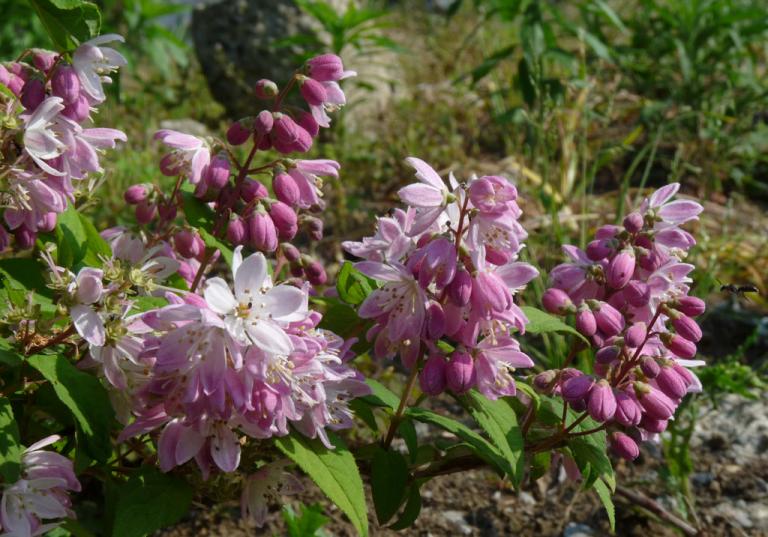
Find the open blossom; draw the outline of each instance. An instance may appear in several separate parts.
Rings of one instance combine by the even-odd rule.
[[[420,181],[402,188],[398,192],[401,201],[407,205],[416,209],[416,216],[411,227],[411,233],[416,234],[423,232],[436,221],[446,207],[450,193],[446,184],[433,168],[419,158],[410,157],[405,161],[416,169],[416,176]]]
[[[303,487],[298,479],[293,475],[285,471],[287,464],[284,460],[262,465],[255,473],[246,477],[243,484],[241,499],[241,511],[243,519],[250,519],[259,527],[263,526],[266,521],[268,510],[268,503],[275,500],[281,495],[293,495],[302,491]]]
[[[210,163],[211,159],[210,149],[205,141],[195,136],[168,129],[162,129],[155,133],[154,137],[174,150],[161,160],[161,168],[166,175],[174,175],[180,173],[188,174],[189,181],[193,184],[199,183],[206,168]]]
[[[26,449],[22,457],[22,470],[21,477],[17,482],[0,485],[0,529],[3,535],[18,537],[26,537],[42,535],[57,527],[65,517],[75,517],[67,491],[80,491],[80,484],[75,475],[72,461],[57,453],[42,449],[60,439],[55,435],[43,439]],[[57,521],[46,523],[49,519]]]
[[[52,175],[62,175],[63,173],[50,165],[48,161],[62,155],[68,146],[58,137],[54,129],[55,121],[58,115],[64,108],[63,100],[58,97],[47,97],[25,121],[25,128],[23,140],[25,150],[42,170]]]
[[[128,61],[115,49],[101,45],[113,42],[124,42],[124,38],[117,34],[106,34],[92,39],[80,45],[73,54],[73,66],[82,87],[86,94],[96,102],[102,102],[105,98],[103,82],[112,82],[108,74],[126,65]]]

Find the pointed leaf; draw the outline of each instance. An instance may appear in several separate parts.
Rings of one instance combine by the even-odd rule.
[[[19,431],[10,402],[6,398],[2,397],[0,399],[0,476],[2,476],[5,483],[13,483],[19,479],[21,468],[21,461],[23,449],[20,443]]]

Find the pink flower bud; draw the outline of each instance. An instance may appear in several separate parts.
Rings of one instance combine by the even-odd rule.
[[[344,75],[344,70],[341,58],[333,54],[323,54],[307,61],[307,74],[318,82],[335,81],[341,79]]]
[[[82,122],[90,116],[90,104],[86,96],[81,94],[73,103],[65,105],[65,106],[61,113],[66,117],[78,123]]]
[[[611,260],[606,275],[606,279],[609,286],[615,289],[620,289],[627,285],[633,275],[635,267],[635,257],[634,252],[630,249],[626,249],[622,251]]]
[[[677,405],[667,395],[645,383],[637,381],[634,384],[635,394],[641,406],[649,418],[656,420],[666,420],[672,417]]]
[[[22,104],[26,109],[31,111],[36,109],[45,98],[45,90],[43,82],[38,79],[30,79],[24,86],[22,90],[21,101]]]
[[[447,288],[448,298],[456,305],[462,307],[467,305],[470,300],[472,292],[472,279],[470,274],[464,269],[460,267],[455,274],[453,279]]]
[[[636,233],[642,229],[644,224],[644,220],[642,215],[638,212],[632,212],[625,217],[623,221],[624,228],[630,233]]]
[[[444,391],[446,387],[446,361],[441,355],[434,355],[427,359],[419,375],[419,384],[422,392],[428,395],[434,396],[438,395]]]
[[[251,137],[251,130],[243,124],[242,120],[232,123],[227,131],[226,135],[228,143],[234,146],[238,146],[244,144]]]
[[[270,205],[269,214],[274,223],[278,233],[278,237],[282,240],[289,240],[296,236],[298,229],[298,225],[297,216],[294,210],[289,206],[284,203],[278,201]]]
[[[625,392],[619,391],[616,395],[616,410],[613,418],[619,424],[627,427],[634,426],[640,423],[642,416],[642,410],[639,404],[635,398]]]
[[[439,303],[435,301],[431,301],[426,313],[426,331],[428,339],[434,340],[438,340],[445,334],[446,320],[445,314],[443,309]]]
[[[296,182],[292,176],[284,172],[281,172],[276,175],[273,180],[273,189],[277,198],[284,203],[291,206],[295,206],[300,197],[300,191]]]
[[[620,226],[612,225],[604,225],[596,230],[595,234],[595,238],[599,240],[605,240],[614,238],[621,230]]]
[[[0,84],[7,86],[8,83],[10,79],[10,75],[11,73],[6,69],[4,65],[0,64]]]
[[[124,199],[128,204],[132,205],[136,205],[142,202],[147,199],[148,194],[148,190],[145,184],[137,184],[129,187],[126,190],[124,194]]]
[[[53,231],[56,226],[57,220],[57,213],[53,212],[48,212],[43,215],[37,223],[38,231],[47,232]]]
[[[642,307],[648,304],[650,297],[650,288],[646,283],[635,280],[631,280],[623,289],[623,295],[629,304],[635,307]]]
[[[702,314],[705,310],[706,306],[703,300],[699,298],[691,296],[685,296],[680,298],[675,302],[674,307],[682,313],[690,317],[695,317]]]
[[[445,369],[446,382],[449,389],[454,393],[458,395],[464,394],[472,388],[475,384],[476,375],[472,356],[465,352],[458,351],[453,353]]]
[[[639,455],[639,448],[636,442],[630,437],[624,433],[617,431],[610,434],[610,448],[613,453],[622,458],[628,460],[635,460]]]
[[[580,333],[587,337],[593,336],[597,330],[596,320],[594,314],[586,307],[580,307],[577,312],[575,318],[575,327]]]
[[[655,381],[661,391],[672,399],[681,399],[687,392],[687,385],[684,378],[680,376],[671,365],[666,365],[661,367]]]
[[[36,238],[36,233],[23,226],[22,226],[14,230],[14,235],[17,247],[20,249],[25,250],[30,248],[34,246]]]
[[[135,213],[136,219],[139,224],[145,225],[152,221],[155,217],[157,213],[157,205],[153,203],[149,203],[145,201],[140,203],[136,206]]]
[[[656,359],[650,356],[642,356],[640,360],[640,366],[641,370],[645,377],[649,379],[653,379],[657,377],[659,373],[661,368]]]
[[[234,219],[230,220],[227,230],[227,238],[232,244],[239,245],[245,244],[248,241],[247,228],[242,218],[237,215]]]
[[[645,430],[651,433],[659,434],[665,431],[668,425],[668,419],[654,419],[648,416],[649,415],[644,415],[639,425],[640,428]]]
[[[33,63],[36,68],[46,73],[55,65],[58,55],[57,53],[43,50],[37,50],[34,54],[33,59]]]
[[[327,99],[327,93],[324,86],[319,82],[311,78],[303,78],[300,83],[300,93],[307,103],[311,106],[321,106]]]
[[[324,226],[323,222],[319,218],[308,216],[303,216],[302,220],[305,226],[307,232],[312,240],[318,241],[323,239]]]
[[[207,185],[212,188],[217,190],[222,188],[229,182],[230,174],[230,165],[229,160],[225,157],[217,154],[210,162],[205,171],[204,179]]]
[[[604,302],[599,304],[599,308],[595,314],[598,328],[608,337],[615,335],[621,332],[626,324],[621,313],[612,306]]]
[[[318,260],[313,260],[304,267],[306,274],[307,278],[312,285],[324,285],[327,281],[327,275],[325,270]]]
[[[592,240],[587,246],[585,251],[589,259],[593,261],[601,261],[610,255],[615,250],[610,245],[609,240]]]
[[[65,104],[70,104],[75,102],[80,95],[80,82],[78,76],[73,67],[66,65],[59,65],[51,78],[51,86],[52,94],[62,98]]]
[[[316,137],[319,133],[320,126],[311,114],[304,111],[302,111],[299,115],[296,121],[298,125],[308,132],[311,137]]]
[[[158,205],[158,215],[162,221],[169,222],[175,219],[177,215],[177,206],[174,204],[163,203]]]
[[[301,132],[309,136],[305,130],[296,124],[290,116],[277,112],[273,113],[274,122],[270,137],[274,145],[275,149],[283,153],[290,153],[294,151],[299,151],[298,147],[302,143],[301,139]],[[310,141],[311,146],[311,136]]]
[[[603,347],[598,350],[595,355],[595,359],[598,363],[603,364],[609,364],[618,358],[621,349],[616,346],[612,345]]]
[[[569,296],[563,290],[556,288],[549,288],[544,293],[542,297],[542,303],[545,309],[552,314],[563,315],[574,309],[574,306]]]
[[[439,289],[443,288],[451,282],[455,275],[457,265],[456,254],[456,250],[453,243],[447,239],[441,237],[430,242],[424,249],[423,261],[420,263],[418,280],[421,286],[425,289],[433,280]]]
[[[204,244],[195,231],[187,230],[181,230],[174,235],[174,244],[177,252],[185,258],[196,258],[204,252]]]
[[[696,322],[692,319],[684,314],[680,314],[677,318],[672,318],[672,324],[677,334],[689,341],[696,343],[702,338],[702,331]]]
[[[240,196],[244,202],[249,203],[255,200],[266,198],[268,196],[268,192],[265,186],[258,181],[249,178],[244,180],[241,187]]]
[[[254,93],[257,98],[265,100],[271,99],[279,94],[279,89],[277,85],[274,81],[267,79],[259,79],[254,86]]]
[[[633,348],[636,348],[642,345],[645,341],[648,332],[647,325],[643,322],[636,322],[630,326],[625,335],[625,341],[627,345]]]
[[[486,246],[486,261],[492,264],[499,265],[499,266],[504,265],[510,261],[511,255],[507,252],[501,251],[489,246]]]
[[[613,417],[616,410],[617,404],[613,389],[606,379],[601,379],[595,384],[589,392],[588,399],[588,410],[591,417],[597,421],[602,422],[609,420]]]
[[[491,213],[505,210],[507,207],[507,202],[517,199],[517,191],[513,185],[503,177],[491,176],[484,176],[470,183],[468,192],[473,205],[482,212]]]
[[[266,110],[262,110],[256,117],[254,121],[254,130],[257,135],[262,137],[268,135],[271,131],[274,125],[274,120],[273,116],[271,112]]]
[[[532,384],[534,388],[538,393],[547,394],[551,392],[557,375],[556,371],[552,370],[548,370],[543,372],[536,375],[533,380]]]
[[[300,259],[301,255],[299,250],[293,245],[289,243],[283,243],[279,246],[286,260],[292,263],[296,262]]]
[[[8,82],[5,84],[8,88],[15,96],[19,97],[25,84],[24,80],[20,77],[13,73],[9,73]]]
[[[662,341],[672,353],[681,358],[689,359],[694,357],[697,351],[696,344],[676,334],[672,335],[672,334],[661,334]]]
[[[569,402],[579,401],[585,398],[594,384],[594,381],[592,377],[587,375],[580,375],[564,381],[561,388],[562,397]]]
[[[278,245],[277,231],[272,219],[266,214],[256,211],[248,220],[248,234],[251,246],[257,250],[268,252],[275,251]]]

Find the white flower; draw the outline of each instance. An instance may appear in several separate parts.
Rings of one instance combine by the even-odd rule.
[[[288,285],[273,286],[267,272],[267,263],[263,254],[257,252],[242,261],[241,247],[237,247],[233,257],[234,295],[227,283],[221,278],[212,278],[207,281],[204,297],[213,311],[223,316],[227,328],[234,338],[242,342],[250,342],[267,352],[283,355],[289,354],[293,348],[292,342],[280,324],[303,320],[308,313],[308,298],[305,292],[295,287]]]
[[[124,38],[116,34],[106,34],[90,40],[79,46],[73,55],[73,66],[83,89],[91,98],[101,103],[105,98],[102,82],[111,82],[110,78],[106,75],[127,64],[127,60],[118,52],[112,48],[100,46],[99,45],[116,41],[124,42]]]
[[[68,148],[59,138],[54,129],[57,117],[64,108],[63,100],[59,97],[47,97],[26,120],[26,125],[23,137],[24,145],[26,151],[39,167],[49,174],[59,176],[64,174],[49,165],[46,161],[58,157]]]

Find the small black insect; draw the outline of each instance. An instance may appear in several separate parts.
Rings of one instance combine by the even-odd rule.
[[[729,284],[721,285],[720,292],[726,292],[747,298],[746,297],[745,293],[760,293],[759,289],[755,285],[751,284],[741,285]]]

